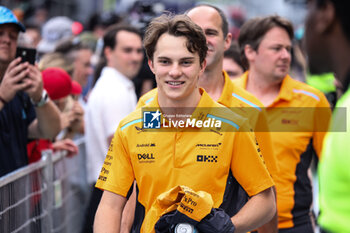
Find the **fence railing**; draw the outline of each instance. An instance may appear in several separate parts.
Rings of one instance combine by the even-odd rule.
[[[86,205],[88,202],[88,188],[86,179],[85,152],[85,147],[83,138],[75,141],[79,148],[79,154],[72,157],[67,157],[65,152],[54,153],[50,150],[44,151],[41,160],[37,162],[17,170],[0,178],[0,233],[16,233],[21,232],[40,233],[79,233],[82,228],[83,221]]]

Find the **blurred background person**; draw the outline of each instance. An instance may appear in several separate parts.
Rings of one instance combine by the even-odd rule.
[[[324,233],[346,233],[350,232],[349,224],[350,216],[350,175],[349,171],[350,163],[350,148],[349,144],[350,136],[349,118],[350,108],[350,93],[349,89],[350,77],[350,16],[348,12],[350,5],[350,1],[324,0],[309,0],[309,13],[306,22],[306,45],[310,72],[318,74],[335,72],[337,78],[344,93],[337,103],[333,115],[330,128],[330,132],[327,133],[324,144],[324,149],[320,160],[318,174],[319,174],[320,188],[319,197],[320,203],[320,215],[318,221]]]
[[[66,39],[78,34],[82,31],[83,27],[80,23],[74,21],[68,17],[64,16],[58,16],[51,18],[43,25],[41,34],[42,38],[37,46],[37,50],[40,58],[44,54],[54,51],[56,47],[61,40]]]
[[[93,68],[91,62],[92,56],[96,46],[97,40],[90,36],[91,37],[87,38],[89,35],[85,34],[81,36],[77,36],[61,41],[56,47],[55,51],[64,55],[66,62],[73,65],[72,79],[80,84],[81,87],[83,88],[87,87],[89,79],[93,73]],[[82,98],[80,102],[83,106],[87,103]]]
[[[70,76],[63,69],[54,67],[55,68],[48,68],[42,71],[43,81],[43,85],[49,96],[56,105],[61,111],[61,132],[71,125],[74,120],[75,120],[75,116],[71,115],[64,118],[62,115],[67,103],[67,98],[72,92],[72,82]],[[66,151],[68,156],[74,155],[78,153],[78,148],[73,141],[69,138],[54,138],[52,139],[39,139],[29,142],[27,146],[29,161],[31,163],[35,162],[41,159],[41,151],[48,149],[52,149],[55,151]]]
[[[67,97],[56,102],[57,106],[61,109],[62,130],[57,139],[61,139],[68,138],[73,139],[80,136],[84,133],[84,109],[82,105],[78,100],[80,99],[81,89],[82,89],[79,83],[72,82],[73,88],[74,93],[70,93]],[[67,72],[70,78],[74,72],[74,63],[72,63],[67,59],[63,53],[55,52],[51,53],[45,54],[39,63],[39,69],[43,70],[54,67],[56,68],[60,68]]]
[[[26,146],[29,138],[52,138],[56,136],[60,129],[60,119],[58,109],[48,97],[43,85],[42,76],[37,66],[27,63],[29,62],[21,63],[21,58],[15,58],[18,35],[20,31],[25,31],[25,28],[8,8],[0,6],[0,106],[0,173],[0,177],[28,164],[28,159]],[[56,125],[51,123],[56,121]]]
[[[134,27],[124,24],[112,25],[106,32],[103,38],[104,49],[103,50],[107,64],[102,70],[101,74],[90,94],[86,110],[85,125],[85,137],[87,157],[88,182],[91,187],[92,195],[87,213],[84,232],[92,232],[93,219],[102,194],[102,191],[94,187],[110,143],[116,129],[121,119],[134,110],[137,99],[133,82],[131,81],[138,73],[142,64],[143,58],[143,52],[141,36],[140,32]]]
[[[223,68],[231,79],[234,79],[240,77],[244,72],[244,67],[240,57],[240,53],[238,44],[236,41],[232,41],[229,49],[227,49],[224,53],[223,64]]]
[[[275,179],[277,193],[278,227],[280,233],[297,233],[301,232],[313,233],[315,229],[315,219],[311,208],[313,200],[312,183],[308,174],[312,158],[315,154],[320,157],[323,146],[323,141],[328,125],[331,112],[328,101],[322,92],[302,82],[292,79],[288,73],[290,69],[292,42],[294,32],[292,23],[288,20],[276,15],[271,16],[257,17],[249,20],[242,26],[238,40],[244,64],[249,69],[238,79],[233,81],[253,94],[263,103],[266,108],[271,134],[273,148],[276,154],[279,172]]]

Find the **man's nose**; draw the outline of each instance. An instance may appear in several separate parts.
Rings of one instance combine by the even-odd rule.
[[[281,52],[281,58],[284,59],[291,59],[291,53],[289,49],[285,48],[283,48]]]
[[[169,72],[169,75],[172,77],[177,77],[182,75],[181,69],[180,69],[179,65],[175,64],[171,67],[171,68]]]

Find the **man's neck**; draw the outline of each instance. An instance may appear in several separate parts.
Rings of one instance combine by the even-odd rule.
[[[158,91],[158,101],[159,105],[162,110],[163,114],[171,115],[180,114],[186,114],[191,115],[194,110],[197,106],[200,100],[201,96],[199,89],[195,89],[192,94],[186,98],[179,100],[175,100],[167,98],[166,96],[161,93],[161,91]]]
[[[111,65],[107,64],[107,66],[105,67],[107,67],[114,70],[122,76],[126,78],[127,79],[132,80],[133,78],[134,77],[129,77],[124,74],[119,70],[115,67]]]
[[[264,106],[268,106],[273,103],[273,102],[279,94],[281,86],[281,82],[273,82],[269,77],[265,77],[262,75],[258,73],[253,70],[249,70],[247,82],[246,86],[246,90],[248,91],[258,98],[264,105]]]
[[[225,81],[222,71],[222,65],[221,67],[217,66],[216,68],[210,70],[206,69],[199,79],[199,86],[205,89],[205,90],[213,100],[217,101],[220,97],[222,93],[224,87]]]

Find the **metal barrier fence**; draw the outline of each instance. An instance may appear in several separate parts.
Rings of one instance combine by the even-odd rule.
[[[0,232],[3,233],[42,233],[80,233],[82,228],[85,209],[88,202],[88,188],[86,179],[85,152],[84,138],[75,141],[79,148],[79,154],[72,157],[67,157],[65,152],[54,153],[50,150],[44,151],[41,160],[37,162],[17,170],[5,176],[0,178]]]

